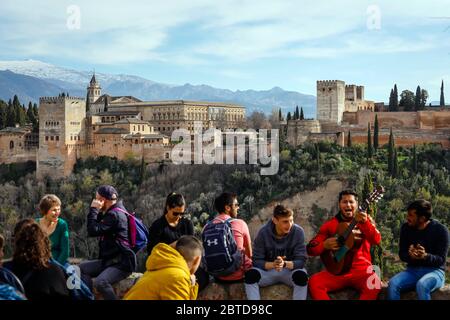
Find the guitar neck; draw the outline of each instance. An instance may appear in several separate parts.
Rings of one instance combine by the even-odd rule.
[[[342,236],[345,241],[353,230],[357,223],[356,219],[354,217],[351,222]],[[370,203],[366,198],[360,207],[359,206],[359,211],[366,211]]]

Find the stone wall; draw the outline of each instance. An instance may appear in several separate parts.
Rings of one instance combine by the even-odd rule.
[[[245,288],[243,283],[227,284],[219,284],[212,281],[204,290],[200,292],[197,299],[202,300],[246,300]],[[292,300],[292,288],[282,284],[271,285],[260,289],[261,297],[262,300]],[[121,281],[113,286],[116,294],[121,299],[138,280],[143,275],[138,273],[133,273],[130,277]],[[346,289],[329,294],[332,300],[354,300],[358,299],[359,295],[357,291],[352,289]],[[432,293],[432,300],[450,300],[450,285],[443,286],[443,288]],[[401,300],[416,300],[417,296],[415,292],[411,291],[401,295]],[[387,283],[383,283],[381,291],[377,300],[385,300],[387,295]],[[96,300],[103,298],[95,291]],[[308,300],[312,300],[308,293]]]

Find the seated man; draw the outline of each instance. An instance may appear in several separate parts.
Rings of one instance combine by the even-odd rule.
[[[407,212],[407,222],[402,225],[400,234],[399,251],[399,255],[401,260],[407,263],[406,270],[397,274],[389,280],[388,295],[388,299],[393,300],[398,300],[402,291],[416,290],[417,294],[419,300],[431,300],[431,292],[442,287],[445,282],[445,266],[449,243],[448,229],[436,220],[431,219],[432,211],[431,203],[425,200],[421,199],[413,202],[408,206]]]
[[[87,218],[87,227],[88,237],[99,237],[99,259],[85,261],[80,264],[81,276],[83,281],[91,287],[96,288],[102,295],[105,300],[116,300],[117,298],[112,285],[128,277],[136,268],[136,257],[130,246],[128,225],[129,225],[125,207],[119,197],[117,190],[113,187],[108,185],[104,185],[97,188],[96,197],[92,202]],[[94,281],[91,280],[95,277]]]
[[[203,250],[201,241],[194,237],[185,235],[179,238],[175,243],[168,245],[164,243],[160,243],[155,246],[147,260],[146,265],[147,270],[142,277],[130,290],[125,296],[123,300],[196,300],[198,292],[198,285],[194,274],[197,270],[200,264]]]
[[[352,287],[360,291],[360,300],[376,300],[381,289],[381,282],[377,274],[374,272],[371,261],[370,246],[379,244],[381,240],[381,235],[368,215],[364,212],[358,211],[358,196],[353,190],[345,190],[340,193],[338,198],[340,211],[337,215],[323,224],[318,233],[308,244],[307,248],[309,256],[319,256],[326,250],[331,250],[335,252],[340,248],[336,235],[338,226],[341,222],[350,222],[354,217],[357,223],[355,232],[361,240],[361,245],[357,248],[351,249],[354,250],[350,269],[346,272],[337,275],[325,270],[315,274],[310,278],[309,285],[310,293],[313,299],[318,300],[329,300],[328,292],[336,291],[348,287]]]
[[[259,287],[263,287],[278,283],[283,283],[294,288],[293,295],[293,300],[305,300],[307,296],[307,286],[308,276],[304,267],[307,257],[305,243],[304,232],[302,228],[293,222],[293,211],[281,205],[277,205],[274,209],[273,216],[271,220],[261,228],[254,242],[253,255],[253,268],[246,272],[245,277],[245,288],[248,300],[260,300],[260,294]]]

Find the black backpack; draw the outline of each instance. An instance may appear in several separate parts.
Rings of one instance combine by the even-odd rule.
[[[206,267],[207,272],[214,276],[226,276],[232,274],[240,268],[242,264],[242,252],[238,248],[232,232],[231,221],[235,219],[230,218],[224,221],[218,218],[215,218],[206,224],[202,233],[202,239],[204,250],[204,257],[203,257]],[[221,221],[218,223],[213,223],[214,220]]]

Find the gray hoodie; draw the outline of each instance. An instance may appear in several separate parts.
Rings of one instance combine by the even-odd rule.
[[[294,265],[294,269],[300,269],[304,267],[307,257],[306,247],[305,243],[304,230],[299,225],[294,224],[288,234],[280,239],[275,238],[275,226],[271,219],[260,229],[254,241],[253,254],[253,266],[265,270],[265,262],[272,262],[279,256],[286,256],[286,261],[293,261]]]

